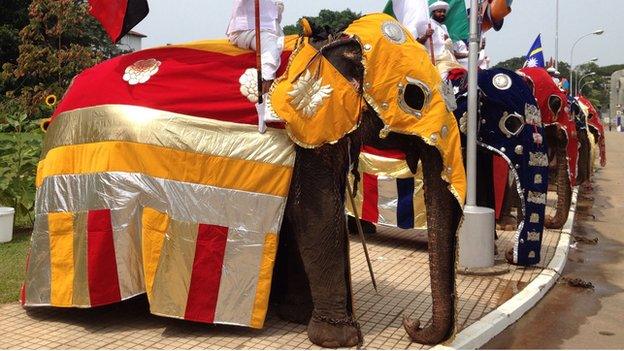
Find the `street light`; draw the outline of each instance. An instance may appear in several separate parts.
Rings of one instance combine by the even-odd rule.
[[[581,77],[581,78],[577,80],[575,85],[578,86],[580,86],[581,83],[584,78],[595,75],[597,73],[593,72],[590,72],[582,76]]]
[[[593,84],[596,81],[592,80],[587,82],[582,85],[578,92],[581,96],[582,94],[583,88],[587,85]]]
[[[600,29],[594,31],[581,36],[575,41],[571,49],[570,60],[570,85],[571,83],[570,91],[573,95],[575,91],[573,83],[574,83],[573,77],[574,73],[573,62],[573,58],[575,46],[584,38],[593,35],[602,35],[604,32],[604,30]]]

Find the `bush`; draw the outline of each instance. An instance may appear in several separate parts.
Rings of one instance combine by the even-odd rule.
[[[28,119],[28,115],[21,110],[16,103],[9,101],[0,106],[0,205],[7,206],[15,208],[16,227],[32,226],[34,219],[33,213],[36,188],[35,181],[37,166],[41,151],[43,134],[39,127],[39,123]]]

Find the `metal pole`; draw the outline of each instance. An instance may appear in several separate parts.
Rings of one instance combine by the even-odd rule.
[[[575,90],[576,86],[574,83],[573,76],[574,72],[573,59],[574,50],[579,41],[586,37],[594,34],[593,32],[584,35],[578,38],[574,43],[571,49],[570,60],[570,92],[572,96],[576,96],[576,92]]]
[[[556,0],[556,21],[555,42],[555,69],[558,70],[559,52],[559,0]]]
[[[257,73],[258,95],[258,104],[263,104],[263,98],[262,94],[263,90],[262,66],[261,51],[261,37],[260,14],[260,0],[255,0],[254,8],[255,12],[255,32],[256,36],[255,40],[256,46],[256,59]]]
[[[469,54],[468,93],[468,101],[467,142],[466,148],[467,168],[467,191],[466,206],[476,206],[476,174],[477,166],[476,162],[477,144],[477,127],[478,119],[477,114],[478,92],[478,55],[480,40],[480,32],[478,26],[478,18],[480,10],[480,0],[471,0],[470,21]]]

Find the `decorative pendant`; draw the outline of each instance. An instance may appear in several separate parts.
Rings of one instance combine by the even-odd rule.
[[[293,89],[287,94],[292,97],[290,102],[291,106],[297,111],[301,111],[305,117],[313,117],[318,111],[324,101],[329,98],[333,90],[330,84],[322,86],[322,78],[314,78],[309,70],[306,70],[304,74],[293,84]]]
[[[246,97],[250,102],[254,104],[258,102],[258,87],[257,68],[248,68],[239,78],[240,87],[240,91],[242,95]]]
[[[152,59],[140,60],[131,65],[126,68],[122,79],[130,85],[134,85],[146,83],[150,78],[158,72],[161,62],[155,59],[151,58]]]

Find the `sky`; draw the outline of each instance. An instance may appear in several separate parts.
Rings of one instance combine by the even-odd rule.
[[[581,36],[599,29],[604,29],[605,33],[600,36],[591,35],[579,41],[574,50],[573,65],[581,64],[597,56],[599,65],[624,64],[624,0],[559,0],[559,61],[570,62],[572,44]],[[202,39],[224,38],[233,0],[149,0],[150,14],[134,29],[148,36],[143,41],[143,48]],[[545,58],[555,57],[555,36],[556,0],[514,0],[512,7],[512,12],[506,19],[502,30],[498,32],[491,30],[486,33],[487,41],[487,52],[493,63],[526,54],[537,35],[541,32]],[[284,0],[285,6],[283,25],[294,24],[301,16],[316,16],[321,9],[342,10],[349,8],[354,11],[364,13],[381,12],[387,0]]]

